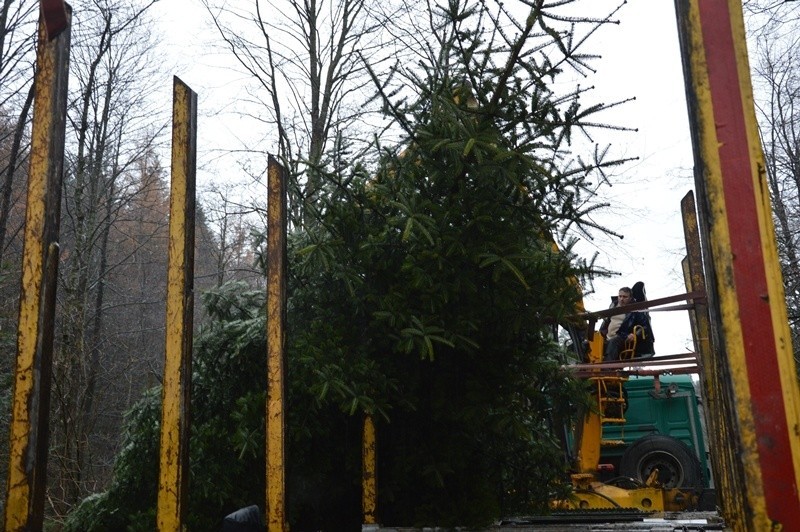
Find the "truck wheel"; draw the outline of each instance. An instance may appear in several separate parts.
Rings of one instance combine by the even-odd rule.
[[[621,459],[619,471],[621,475],[633,478],[641,482],[645,482],[654,470],[658,469],[658,483],[665,488],[703,488],[703,476],[700,461],[691,449],[684,443],[674,438],[658,434],[652,434],[637,440],[627,448]]]

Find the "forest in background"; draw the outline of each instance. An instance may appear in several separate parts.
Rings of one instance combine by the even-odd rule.
[[[52,404],[49,507],[57,515],[64,513],[86,495],[109,483],[114,458],[120,448],[123,416],[145,391],[161,382],[163,362],[169,187],[168,150],[171,104],[157,101],[150,79],[163,66],[147,2],[71,2],[75,15],[72,37],[62,212]],[[12,389],[27,178],[38,1],[3,1],[0,19],[0,223],[0,343],[4,354],[0,363],[2,403],[0,450],[7,457],[9,410]],[[225,210],[225,202],[212,195],[197,210],[196,288],[201,291],[229,280],[248,279],[256,286],[260,283],[243,218]],[[0,476],[5,487],[7,460],[2,460]]]
[[[154,98],[150,80],[163,65],[149,10],[154,2],[72,1],[76,17],[73,31],[61,235],[57,320],[52,399],[48,510],[58,521],[89,495],[107,490],[122,445],[125,414],[160,380],[163,362],[168,190],[169,171],[163,159],[169,131],[169,110]],[[439,71],[400,67],[400,59],[441,67],[442,34],[417,15],[432,6],[355,0],[332,3],[288,3],[294,11],[284,20],[271,20],[249,3],[239,13],[227,12],[209,0],[206,5],[232,58],[254,82],[253,98],[264,105],[261,119],[276,137],[262,152],[275,152],[291,173],[291,226],[309,238],[303,250],[317,245],[314,261],[339,258],[321,246],[334,207],[360,178],[383,167],[379,154],[396,149],[395,139],[408,139],[414,129],[402,122],[420,110],[399,108],[414,101],[409,86],[421,86]],[[788,2],[756,0],[743,2],[751,32],[751,64],[796,354],[800,340],[800,259],[798,255],[800,168],[800,84],[796,56],[800,9]],[[35,25],[39,2],[3,0],[0,20],[0,342],[4,355],[0,361],[0,455],[7,455],[7,435],[14,360],[32,92]],[[234,300],[263,287],[260,258],[263,204],[242,199],[222,178],[203,193],[197,215],[195,290],[223,295],[230,285],[238,287]],[[469,77],[459,78],[483,106],[491,102],[493,86]],[[544,227],[557,233],[603,229],[582,227],[567,216]],[[224,305],[217,299],[210,316],[197,304],[195,323],[212,325]],[[586,192],[575,212],[603,205],[594,188]],[[252,34],[227,25],[226,13],[256,28]],[[543,201],[538,211],[565,207],[565,197]],[[277,34],[303,44],[294,50],[268,38]],[[356,394],[342,390],[333,410],[348,410],[342,405]],[[429,230],[422,219],[409,218],[409,232]],[[569,68],[588,68],[588,59],[577,53]],[[442,337],[442,330],[420,327],[421,337]],[[515,38],[500,32],[506,55]],[[498,13],[486,11],[483,24],[497,23]],[[243,176],[256,182],[262,178],[256,169]],[[1,462],[0,479],[5,482],[6,463]],[[415,354],[419,345],[407,338]],[[558,103],[568,110],[570,99]]]

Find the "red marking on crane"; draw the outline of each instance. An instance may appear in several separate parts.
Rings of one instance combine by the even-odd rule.
[[[770,304],[761,295],[768,293],[766,265],[764,260],[754,185],[754,164],[750,157],[750,144],[747,133],[743,96],[740,89],[739,72],[727,0],[705,0],[698,2],[709,80],[723,182],[723,191],[733,259],[733,274],[742,328],[746,369],[751,398],[751,405],[768,517],[787,526],[800,523],[800,506],[783,394],[781,390],[781,377]]]
[[[49,39],[53,39],[67,27],[67,9],[64,0],[40,0],[40,5],[42,17],[45,23],[47,34]]]

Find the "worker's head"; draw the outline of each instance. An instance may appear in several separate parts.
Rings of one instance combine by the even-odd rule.
[[[618,306],[622,306],[631,303],[632,299],[632,292],[631,288],[627,287],[623,287],[619,289],[618,296]]]

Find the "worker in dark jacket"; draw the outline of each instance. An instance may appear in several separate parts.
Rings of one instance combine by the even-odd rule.
[[[645,319],[640,316],[636,318],[637,323],[634,323],[634,326],[638,324],[642,326],[643,332],[637,339],[635,355],[636,358],[649,358],[655,354],[654,347],[654,335],[652,329],[649,311],[645,310],[637,311],[638,314],[644,315]],[[634,284],[632,288],[632,293],[633,301],[638,302],[642,302],[647,300],[643,281],[639,281]]]
[[[615,332],[609,326],[604,357],[604,361],[614,361],[618,360],[626,342],[631,342],[636,338],[635,358],[647,358],[654,355],[654,339],[648,311],[634,311],[626,313]],[[643,282],[637,282],[632,289],[625,287],[620,289],[617,306],[623,306],[629,303],[645,301],[646,297]],[[600,327],[602,331],[605,324]]]
[[[624,343],[624,339],[617,336],[617,333],[623,322],[627,314],[623,313],[619,313],[605,319],[600,326],[600,333],[605,337],[604,356],[604,360],[616,360],[619,358],[618,354]],[[620,288],[617,296],[612,298],[612,302],[610,308],[616,308],[625,306],[632,301],[632,289],[627,287]]]

